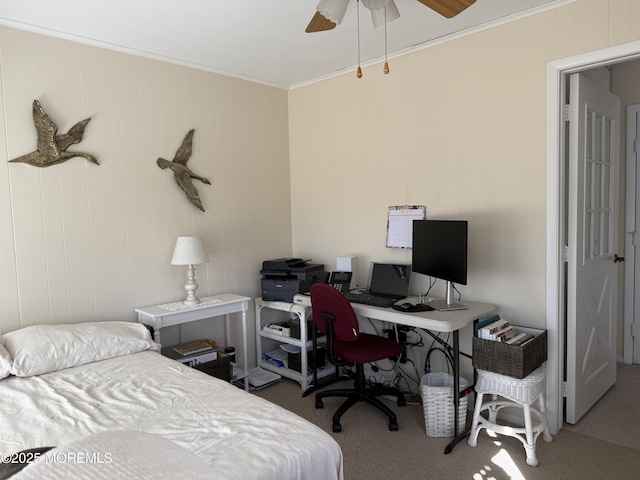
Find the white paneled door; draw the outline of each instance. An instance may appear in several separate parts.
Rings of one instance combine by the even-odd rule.
[[[572,74],[570,80],[569,132],[569,173],[567,269],[566,374],[566,422],[575,424],[616,381],[617,273],[618,265],[616,253],[617,244],[619,128],[620,102],[618,98],[580,74]]]
[[[640,364],[640,255],[638,249],[640,238],[640,172],[638,160],[640,156],[640,104],[627,105],[626,145],[627,149],[626,194],[625,263],[624,302],[625,306],[624,337],[624,363],[631,363]]]

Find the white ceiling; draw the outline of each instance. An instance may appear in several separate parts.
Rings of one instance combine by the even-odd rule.
[[[194,67],[284,88],[290,88],[355,68],[357,64],[357,28],[356,1],[352,0],[342,23],[333,30],[308,34],[304,30],[314,14],[318,0],[108,0],[99,2],[87,0],[1,0],[0,5],[0,24],[11,27]],[[393,73],[393,54],[420,47],[449,35],[479,28],[505,19],[527,14],[574,0],[480,0],[453,19],[446,19],[415,0],[395,0],[401,17],[387,26],[387,42],[390,67]],[[384,28],[374,29],[368,10],[361,5],[360,16],[361,65],[384,58]]]

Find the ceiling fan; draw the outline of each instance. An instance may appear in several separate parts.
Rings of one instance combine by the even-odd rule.
[[[344,17],[349,1],[350,0],[321,0],[317,7],[317,11],[305,31],[308,33],[330,30],[340,23]],[[374,28],[383,25],[396,19],[400,16],[394,0],[361,0],[365,7],[367,7],[371,12]],[[457,15],[474,3],[476,0],[416,0],[448,19]]]

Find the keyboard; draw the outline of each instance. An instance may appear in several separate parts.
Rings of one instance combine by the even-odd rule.
[[[397,299],[387,297],[383,297],[365,293],[344,292],[345,296],[349,302],[363,304],[380,307],[389,307],[395,303],[396,303]]]

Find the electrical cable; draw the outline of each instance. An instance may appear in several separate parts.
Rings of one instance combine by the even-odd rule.
[[[422,296],[427,297],[428,297],[429,293],[435,284],[436,284],[437,280],[432,277],[428,277],[430,278],[430,283],[428,288],[425,294]]]
[[[359,0],[357,0],[356,11],[357,9],[357,47],[358,59],[357,78],[361,78],[362,76],[360,53],[360,9],[359,4],[360,4]]]

